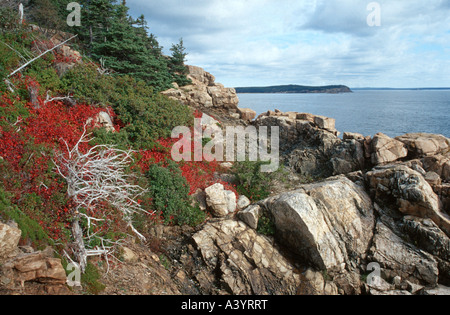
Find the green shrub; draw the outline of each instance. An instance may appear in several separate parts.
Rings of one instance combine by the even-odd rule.
[[[240,195],[244,195],[249,198],[253,202],[258,201],[267,198],[270,194],[270,190],[269,190],[271,178],[270,174],[261,172],[261,165],[263,165],[267,162],[256,161],[258,162],[245,161],[235,163],[233,167],[232,172],[235,176],[236,180],[236,189]]]
[[[62,79],[61,89],[64,93],[71,93],[79,102],[113,107],[117,117],[124,126],[121,131],[122,135],[115,135],[101,134],[103,141],[112,142],[119,140],[121,145],[131,145],[137,149],[152,149],[158,139],[170,137],[173,129],[177,126],[187,126],[192,124],[193,116],[189,108],[163,95],[154,92],[153,88],[143,81],[137,80],[129,76],[116,76],[100,75],[95,64],[77,66]]]
[[[34,244],[39,244],[43,242],[49,244],[51,241],[46,233],[39,224],[38,222],[32,219],[23,212],[15,205],[12,204],[10,200],[11,196],[2,189],[0,187],[0,214],[4,220],[12,220],[16,222],[19,228],[22,232],[22,239],[31,241]]]
[[[46,97],[45,93],[48,91],[52,91],[55,94],[49,96],[57,96],[61,83],[60,79],[52,63],[43,59],[39,59],[30,65],[30,66],[26,73],[28,75],[40,84],[40,91],[44,99]]]
[[[167,167],[154,164],[150,168],[146,175],[150,182],[150,194],[153,201],[153,209],[162,213],[165,224],[176,224],[183,225],[185,224],[193,226],[200,224],[205,220],[205,213],[198,208],[191,205],[191,200],[189,196],[190,188],[187,180],[183,177],[180,168],[173,162],[169,162]]]
[[[257,232],[264,235],[269,236],[274,236],[275,234],[275,225],[271,216],[265,212],[263,212],[258,221],[258,223]]]
[[[19,24],[18,21],[18,16],[17,11],[16,11],[9,7],[1,5],[0,10],[0,31],[4,32],[16,30],[17,29]]]
[[[100,282],[98,281],[101,277],[100,273],[96,266],[89,262],[88,262],[86,266],[85,272],[81,275],[81,282],[84,288],[86,288],[87,292],[94,295],[98,295],[100,292],[104,290],[106,286]]]

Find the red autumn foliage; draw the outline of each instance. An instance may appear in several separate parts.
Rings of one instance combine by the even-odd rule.
[[[60,200],[56,201],[57,195],[64,195],[66,188],[65,183],[52,171],[53,167],[52,157],[53,150],[66,150],[65,140],[70,147],[76,143],[82,134],[84,125],[90,117],[94,117],[103,109],[88,105],[77,105],[69,108],[57,101],[46,103],[39,97],[39,108],[35,108],[29,103],[25,105],[29,116],[25,119],[19,116],[16,122],[9,121],[7,117],[17,115],[17,103],[20,99],[11,100],[7,95],[0,95],[0,106],[4,115],[0,117],[1,128],[0,143],[1,168],[3,175],[1,179],[3,187],[13,195],[18,205],[33,201],[26,214],[40,223],[53,239],[61,239],[61,227],[66,226],[70,216],[64,209],[70,208],[69,200]],[[39,84],[35,81],[28,77],[23,78],[19,77],[20,83],[24,85],[26,89],[33,87],[39,88]],[[45,214],[39,211],[32,211],[34,206],[45,210]],[[88,149],[88,144],[84,144],[84,149]],[[30,198],[33,194],[37,197]]]
[[[48,234],[54,239],[64,240],[65,236],[62,229],[68,229],[71,216],[71,209],[75,208],[71,201],[67,199],[66,193],[67,187],[63,179],[56,174],[52,160],[54,150],[66,151],[66,143],[70,148],[74,146],[82,135],[86,121],[106,109],[84,104],[69,107],[58,101],[45,102],[38,96],[39,106],[33,106],[18,97],[11,99],[11,95],[0,95],[0,170],[1,174],[0,183],[7,191],[13,194],[13,201],[19,206],[27,204],[26,213],[29,217],[37,221]],[[237,195],[236,189],[232,185],[217,180],[215,174],[220,166],[218,162],[205,162],[180,162],[179,166],[190,187],[190,194],[219,182]],[[152,164],[162,163],[171,158],[171,147],[180,139],[159,139],[159,146],[151,150],[141,150],[136,153],[136,169],[142,174],[146,172]],[[95,216],[107,218],[106,222],[110,223],[95,227],[94,233],[100,230],[105,231],[112,225],[117,226],[121,224],[120,219],[106,203],[99,203],[95,209],[90,209],[86,211],[96,211]],[[39,83],[31,78],[18,75],[13,84],[26,90],[30,87],[40,90]],[[115,123],[114,127],[119,133],[121,124],[112,108],[106,108]],[[18,116],[18,106],[19,102],[25,108],[27,113],[26,117]],[[162,222],[161,213],[154,213],[150,219]],[[83,143],[79,150],[86,152],[90,147],[88,143]],[[197,111],[193,114],[197,118],[202,118],[202,112]],[[151,207],[151,200],[144,200],[145,206]],[[11,117],[15,117],[18,121],[10,121]],[[88,128],[94,128],[93,123]]]
[[[226,189],[233,191],[238,198],[238,194],[235,187],[229,183],[221,181],[215,178],[215,174],[219,168],[219,163],[216,161],[209,162],[205,161],[198,162],[190,161],[181,161],[179,164],[183,177],[185,177],[190,186],[190,195],[194,194],[199,189],[205,190],[204,189],[216,183],[222,183]],[[137,164],[138,164],[142,172],[147,172],[151,164],[158,163],[164,163],[167,159],[171,159],[171,150],[174,144],[182,138],[175,138],[173,139],[160,139],[158,142],[160,147],[152,150],[140,151],[140,158]],[[194,112],[194,118],[202,118],[203,113],[198,110]],[[194,156],[194,143],[191,138],[191,156]],[[191,127],[191,134],[193,134],[193,130]]]

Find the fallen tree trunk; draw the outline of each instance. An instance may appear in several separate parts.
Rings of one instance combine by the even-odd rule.
[[[52,51],[68,42],[74,38],[78,36],[79,35],[75,35],[73,36],[67,40],[57,45],[52,48],[47,50],[36,57],[27,62],[23,65],[8,75],[7,78],[9,78],[11,77],[23,69],[46,54]]]

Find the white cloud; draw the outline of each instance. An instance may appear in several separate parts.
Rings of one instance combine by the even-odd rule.
[[[160,42],[167,49],[182,36],[188,52],[188,63],[201,66],[215,75],[218,81],[228,86],[290,84],[346,84],[352,86],[391,86],[396,87],[415,86],[450,86],[450,61],[448,57],[450,48],[450,0],[409,1],[397,0],[381,0],[381,27],[369,27],[366,22],[368,13],[367,4],[372,1],[352,0],[339,1],[333,0],[177,0],[153,1],[129,0],[130,13],[135,16],[144,13],[149,23],[151,32],[157,35]]]

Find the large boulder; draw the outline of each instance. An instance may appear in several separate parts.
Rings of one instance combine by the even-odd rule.
[[[443,181],[445,181],[450,182],[450,155],[446,154],[448,155],[437,154],[432,156],[427,156],[422,159],[424,169],[428,172],[433,172],[440,176]]]
[[[273,245],[267,238],[257,234],[254,230],[248,227],[245,223],[233,220],[222,221],[209,223],[200,231],[193,236],[195,242],[210,273],[215,275],[217,283],[220,283],[229,294],[238,295],[295,295],[300,284],[300,276],[291,264]]]
[[[0,261],[9,258],[17,253],[17,247],[21,237],[21,230],[12,225],[5,224],[0,222]]]
[[[363,141],[352,139],[342,141],[338,136],[338,132],[334,129],[334,120],[325,117],[304,113],[298,113],[290,112],[286,113],[270,111],[259,116],[254,122],[254,126],[278,126],[280,131],[280,147],[281,157],[283,161],[298,173],[305,176],[320,177],[324,178],[335,175],[345,174],[364,169],[366,164],[365,157],[365,151]]]
[[[445,137],[441,135],[434,134],[420,133],[412,133],[395,138],[400,141],[406,145],[411,156],[416,157],[421,157],[435,155],[441,153],[448,152],[450,148],[450,139]]]
[[[202,83],[207,86],[213,86],[215,83],[215,77],[210,73],[206,72],[203,68],[195,66],[189,65],[187,65],[188,72],[188,76],[191,80],[195,80]]]
[[[376,226],[375,233],[370,251],[369,260],[380,264],[382,277],[391,280],[397,275],[403,279],[410,280],[414,282],[420,281],[422,283],[429,285],[436,285],[438,282],[439,273],[437,261],[428,253],[416,249],[410,244],[405,242],[382,222],[379,220]]]
[[[420,173],[404,165],[389,165],[382,167],[375,167],[372,171],[367,172],[365,176],[371,193],[377,203],[392,207],[393,206],[404,215],[411,215],[423,218],[428,218],[432,220],[448,235],[450,235],[450,219],[448,215],[441,211],[441,203],[438,196],[434,192],[431,186]]]
[[[352,139],[343,141],[334,146],[330,153],[329,166],[331,170],[331,175],[335,175],[346,174],[356,171],[364,169],[366,164],[364,154],[364,147],[363,142],[357,140]]]
[[[207,86],[197,81],[193,80],[192,84],[185,86],[181,88],[175,83],[173,88],[162,92],[161,93],[167,96],[172,99],[177,100],[186,105],[193,107],[204,107],[208,108],[213,107],[213,101],[212,97],[208,94]]]
[[[432,255],[434,259],[438,262],[439,276],[439,283],[450,285],[450,238],[433,222],[429,219],[424,219],[408,216],[403,218],[399,225],[401,234],[405,240],[407,237],[415,246]]]
[[[405,145],[401,142],[397,140],[393,139],[382,133],[378,133],[373,137],[372,142],[372,152],[371,160],[374,165],[384,164],[396,161],[402,158],[404,158],[408,155],[408,151]]]
[[[332,131],[332,132],[336,131],[336,126],[335,128],[336,121],[335,119],[323,116],[315,116],[314,119],[314,123],[320,128],[325,130]]]
[[[239,101],[237,95],[235,88],[226,88],[221,84],[217,83],[213,86],[209,86],[207,89],[208,93],[211,97],[213,101],[213,105],[215,108],[230,109],[237,109]]]
[[[61,263],[61,259],[53,257],[53,251],[45,251],[26,253],[22,253],[10,259],[0,266],[0,290],[7,290],[4,292],[16,292],[20,291],[27,292],[41,292],[38,294],[49,294],[53,295],[68,294],[69,290],[66,286],[67,279],[66,272]],[[36,283],[38,287],[30,286],[25,286],[26,282]]]
[[[161,93],[171,98],[177,100],[189,106],[200,108],[204,107],[209,108],[213,107],[226,110],[237,110],[239,101],[236,91],[232,88],[226,88],[221,84],[215,82],[214,76],[203,69],[199,67],[187,65],[187,68],[189,72],[187,76],[192,82],[190,85],[180,87],[174,83],[174,87]]]
[[[449,215],[450,215],[450,186],[449,182],[444,184],[439,185],[432,187],[435,192],[439,197],[442,203],[442,207],[445,212]]]
[[[360,186],[359,186],[342,176],[319,183],[303,186],[298,190],[286,193],[267,199],[261,203],[270,213],[273,218],[276,229],[276,237],[280,243],[287,247],[301,259],[310,263],[318,269],[339,273],[350,267],[351,260],[356,261],[364,259],[371,241],[374,222],[373,206],[369,197]]]

